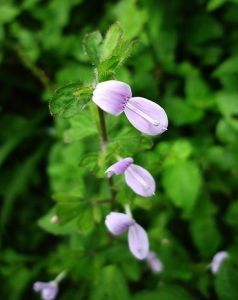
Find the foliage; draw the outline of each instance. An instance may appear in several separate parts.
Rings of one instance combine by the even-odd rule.
[[[0,223],[0,257],[1,297],[10,300],[39,299],[32,291],[32,282],[50,280],[67,268],[67,277],[60,287],[59,299],[133,299],[137,300],[208,299],[237,300],[238,241],[237,237],[238,227],[237,183],[238,177],[238,31],[238,0],[155,1],[151,0],[86,1],[82,0],[2,0],[0,4],[0,53],[1,105],[0,192],[1,196]],[[110,191],[104,171],[118,156],[133,156],[136,162],[150,171],[157,180],[157,193],[152,199],[144,199],[133,194],[125,185],[122,176],[115,177],[116,209],[121,212],[125,203],[130,202],[135,218],[148,232],[151,245],[164,264],[164,272],[158,275],[151,274],[146,263],[135,260],[127,249],[126,236],[116,239],[109,238],[103,219],[111,209],[109,201]],[[107,151],[101,152],[97,109],[91,98],[96,81],[102,81],[115,78],[133,86],[133,93],[155,101],[165,108],[170,122],[168,131],[161,136],[152,138],[141,134],[131,127],[124,116],[117,117],[105,115],[109,138]],[[209,265],[215,253],[222,249],[227,250],[231,256],[216,275],[210,274]],[[52,224],[52,217],[57,214],[61,222]]]

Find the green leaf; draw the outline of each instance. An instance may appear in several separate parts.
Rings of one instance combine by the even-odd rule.
[[[200,170],[198,166],[195,162],[191,161],[179,161],[173,165],[167,166],[164,171],[162,175],[162,182],[164,186],[166,192],[168,196],[175,205],[182,208],[185,212],[189,212],[193,207],[198,197],[201,184],[201,175]]]
[[[113,265],[109,265],[109,266],[104,267],[98,275],[97,278],[96,284],[94,288],[91,298],[93,300],[97,299],[98,300],[112,299],[115,300],[129,300],[129,292],[124,278],[120,271],[117,267]]]
[[[101,53],[102,36],[100,32],[98,31],[94,31],[94,32],[87,34],[84,39],[84,49],[89,58],[94,65],[98,65],[100,61]]]
[[[10,3],[4,3],[0,4],[0,25],[10,22],[15,18],[16,18],[19,13],[20,13],[20,9],[15,6],[14,6]]]
[[[75,83],[70,83],[72,84],[68,84],[63,87],[58,89],[54,94],[51,100],[49,105],[51,114],[54,115],[64,118],[69,118],[81,111],[85,108],[85,106],[90,100],[92,92],[92,88],[90,87],[84,86],[80,87],[79,84]]]
[[[212,11],[217,9],[227,2],[227,0],[210,0],[207,4],[207,9],[208,11]]]
[[[181,287],[177,286],[167,285],[168,286],[163,286],[158,289],[159,290],[153,291],[144,291],[135,295],[135,297],[133,297],[133,300],[179,300],[193,300],[192,296],[184,289]]]
[[[94,221],[92,208],[90,206],[84,207],[86,208],[81,209],[77,217],[77,227],[80,233],[85,234],[87,234],[91,232],[94,226]]]
[[[70,128],[64,131],[64,138],[65,142],[69,143],[74,142],[81,140],[86,137],[92,136],[97,134],[98,132],[96,125],[96,123],[92,118],[89,112],[85,110],[83,114],[79,114],[69,119],[70,124]]]
[[[121,27],[118,23],[114,23],[109,29],[107,33],[103,42],[102,47],[101,61],[103,61],[113,56],[114,52],[114,51],[119,45],[120,44],[123,33],[123,31]]]
[[[200,216],[192,219],[190,229],[192,236],[194,242],[203,257],[209,258],[210,257],[218,250],[222,240],[219,232],[213,218],[211,217],[204,217],[204,215]]]
[[[217,295],[220,300],[233,300],[238,298],[238,288],[237,290],[238,275],[237,266],[233,265],[229,258],[223,262],[219,271],[216,275],[215,282],[215,287]]]
[[[56,214],[56,209],[54,208],[51,210],[45,215],[38,220],[38,226],[48,232],[55,235],[65,235],[72,234],[76,232],[77,232],[77,223],[75,219],[69,222],[65,223],[62,224],[61,222],[55,223],[52,222],[52,216],[53,218]]]
[[[197,122],[201,120],[204,114],[203,112],[204,111],[199,108],[194,107],[187,103],[183,100],[178,98],[173,98],[166,102],[166,106],[165,108],[167,112],[169,117],[174,124],[180,126],[187,124],[192,124]]]

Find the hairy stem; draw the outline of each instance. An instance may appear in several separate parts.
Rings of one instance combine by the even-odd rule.
[[[101,143],[101,149],[104,153],[106,150],[106,149],[108,141],[108,137],[106,125],[104,113],[98,106],[99,123],[100,125]],[[109,185],[111,196],[111,204],[113,210],[115,206],[116,191],[114,187],[113,180],[112,178],[108,178]]]

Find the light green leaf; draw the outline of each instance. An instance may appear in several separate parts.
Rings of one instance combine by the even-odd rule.
[[[101,55],[101,51],[102,37],[100,32],[98,31],[94,31],[94,32],[87,34],[84,39],[84,49],[90,60],[91,60],[92,64],[96,65],[99,64]]]
[[[51,100],[49,105],[51,114],[54,115],[64,118],[69,118],[81,111],[85,108],[85,106],[89,101],[91,97],[92,90],[91,87],[85,86],[80,87],[80,85],[76,83],[72,83],[58,89],[54,94]]]
[[[227,0],[210,0],[207,4],[207,9],[208,11],[212,11],[217,9],[227,2]]]
[[[102,47],[101,61],[103,61],[106,59],[110,58],[114,53],[114,51],[119,45],[120,44],[123,33],[123,31],[121,27],[118,23],[114,23],[109,29],[107,33],[103,42]]]
[[[164,186],[166,192],[168,196],[175,205],[181,208],[186,212],[191,211],[198,197],[201,184],[201,175],[200,170],[198,166],[195,162],[191,161],[179,161],[173,165],[166,167],[162,175],[162,182]]]

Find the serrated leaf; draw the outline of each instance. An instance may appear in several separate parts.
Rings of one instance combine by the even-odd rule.
[[[123,31],[121,27],[118,23],[114,23],[109,29],[107,33],[103,42],[102,49],[101,61],[103,61],[113,56],[114,55],[114,51],[119,45],[120,44],[123,33]]]
[[[90,101],[92,91],[92,87],[81,86],[77,83],[71,83],[58,89],[54,94],[49,104],[51,114],[54,115],[64,118],[69,118],[73,116],[84,109],[86,104]]]
[[[181,208],[186,212],[191,211],[198,197],[201,184],[201,175],[200,170],[196,163],[192,161],[179,161],[173,165],[170,165],[165,168],[162,176],[162,182],[168,196],[175,205]]]
[[[84,39],[84,49],[89,58],[94,65],[98,65],[100,61],[101,53],[102,36],[100,32],[98,31],[94,31],[94,32],[87,34]]]

